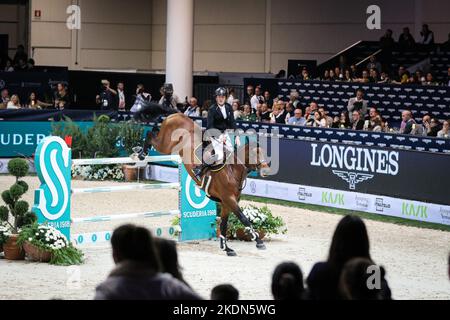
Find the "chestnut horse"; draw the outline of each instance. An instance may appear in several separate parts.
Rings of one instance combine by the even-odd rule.
[[[219,169],[209,170],[203,171],[203,182],[209,180],[207,185],[198,180],[192,170],[195,165],[195,149],[202,144],[202,129],[191,119],[187,116],[181,113],[175,113],[170,115],[163,121],[157,135],[153,132],[148,134],[141,156],[146,155],[150,144],[157,151],[162,154],[178,154],[181,158],[189,174],[199,187],[202,187],[210,198],[221,203],[222,207],[221,213],[220,232],[220,248],[226,252],[228,256],[236,256],[235,251],[228,247],[226,240],[228,218],[230,213],[234,213],[245,227],[246,232],[252,236],[252,240],[256,241],[256,247],[259,249],[266,249],[263,241],[259,238],[259,234],[254,230],[249,220],[243,213],[238,204],[245,181],[249,172],[259,170],[262,177],[269,167],[263,157],[263,151],[257,145],[253,148],[247,143],[231,155],[235,157],[231,163],[226,163]],[[243,151],[246,157],[242,162],[237,155],[242,155]]]

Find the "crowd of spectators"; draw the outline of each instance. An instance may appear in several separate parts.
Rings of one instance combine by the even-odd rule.
[[[302,271],[298,263],[286,261],[280,264],[272,271],[271,292],[274,300],[392,300],[392,294],[386,278],[386,270],[381,266],[376,264],[371,256],[369,238],[365,224],[361,218],[347,214],[337,225],[332,238],[327,260],[315,264],[305,280]],[[179,265],[176,245],[174,241],[153,237],[148,229],[128,224],[118,227],[114,232],[111,239],[113,261],[117,264],[105,281],[98,285],[96,289],[95,300],[144,300],[199,300],[205,298],[213,300],[239,300],[239,289],[229,284],[223,284],[213,287],[209,297],[200,297],[184,278]],[[449,262],[449,278],[450,276],[450,260]]]
[[[6,72],[12,72],[17,71],[21,72],[26,71],[32,71],[35,65],[35,61],[31,58],[28,58],[28,56],[23,45],[19,45],[13,58],[7,57],[9,56],[4,57],[0,56],[0,70]]]

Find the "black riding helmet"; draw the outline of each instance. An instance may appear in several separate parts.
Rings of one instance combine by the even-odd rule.
[[[227,94],[227,90],[224,87],[220,87],[216,89],[215,92],[215,96],[225,96],[226,98]]]

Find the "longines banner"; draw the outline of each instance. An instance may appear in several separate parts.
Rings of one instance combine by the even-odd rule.
[[[344,209],[360,211],[426,222],[450,225],[450,206],[429,203],[398,198],[387,196],[367,194],[359,192],[338,190],[327,188],[306,186],[304,185],[278,182],[262,179],[248,179],[247,184],[242,194],[244,194],[267,198],[319,205]],[[147,178],[155,179],[168,182],[175,182],[177,169],[173,168],[158,166],[148,166]]]
[[[444,154],[366,147],[359,145],[348,145],[284,139],[280,139],[279,173],[268,179],[275,181],[294,184],[328,188],[337,190],[358,192],[368,194],[383,195],[440,204],[450,205],[450,193],[448,185],[450,174],[448,168],[450,161],[450,155]]]

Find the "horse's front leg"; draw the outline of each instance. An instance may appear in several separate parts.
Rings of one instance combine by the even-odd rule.
[[[236,252],[232,249],[228,247],[227,242],[227,227],[228,223],[229,209],[226,209],[226,212],[224,206],[222,206],[221,220],[220,225],[220,234],[219,238],[220,244],[220,249],[224,251],[225,251],[228,256],[237,256]]]
[[[233,203],[230,207],[232,212],[234,212],[238,218],[245,227],[245,229],[246,233],[250,234],[252,238],[252,241],[256,241],[256,247],[259,249],[266,249],[266,247],[262,240],[259,238],[259,234],[254,230],[250,221],[249,220],[243,213],[239,206],[237,201],[232,201]]]

